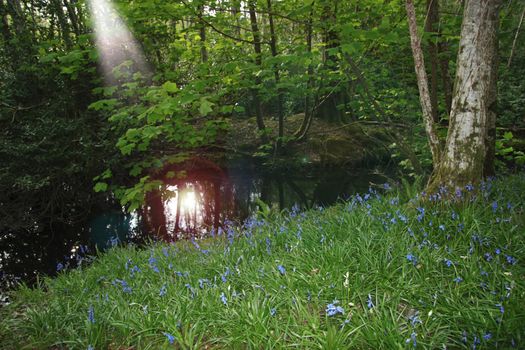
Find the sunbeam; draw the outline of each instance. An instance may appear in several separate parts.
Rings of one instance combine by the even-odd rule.
[[[99,54],[99,61],[107,84],[111,84],[115,83],[114,69],[125,62],[131,62],[131,65],[126,65],[130,73],[140,72],[147,75],[150,71],[144,54],[138,42],[128,28],[114,7],[110,0],[89,0],[89,7],[95,32],[96,44]]]

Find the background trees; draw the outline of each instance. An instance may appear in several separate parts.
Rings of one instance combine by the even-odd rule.
[[[432,159],[424,134],[413,68],[404,2],[369,0],[321,0],[251,1],[225,0],[116,2],[118,10],[140,45],[151,69],[149,74],[134,74],[131,62],[123,62],[115,71],[114,86],[105,86],[96,50],[88,4],[74,0],[0,0],[1,35],[0,44],[0,114],[1,132],[0,169],[1,209],[12,225],[32,225],[32,220],[19,220],[30,212],[46,213],[50,201],[57,213],[67,213],[74,207],[85,207],[77,198],[91,198],[92,177],[102,174],[96,181],[97,190],[105,190],[111,177],[115,192],[127,203],[140,199],[151,185],[150,173],[189,154],[229,148],[224,143],[224,132],[246,122],[259,130],[259,138],[253,140],[253,153],[272,157],[278,145],[283,156],[287,155],[290,144],[306,140],[313,120],[322,119],[338,125],[374,120],[387,128],[392,151],[407,172],[430,171]],[[451,76],[462,74],[463,62],[454,60],[462,44],[459,39],[463,9],[456,1],[430,0],[415,7],[423,53],[426,59],[424,69],[430,77],[430,112],[439,142],[444,143],[451,111],[449,135],[458,134],[460,97],[452,109]],[[511,0],[500,10],[499,95],[492,90],[483,92],[491,99],[498,97],[496,144],[500,162],[523,157],[516,148],[525,109],[523,77],[525,37],[521,32],[523,5]],[[285,131],[291,116],[305,118],[296,132]],[[457,167],[448,160],[448,169]],[[453,144],[450,135],[447,150]],[[451,152],[448,159],[458,159]]]

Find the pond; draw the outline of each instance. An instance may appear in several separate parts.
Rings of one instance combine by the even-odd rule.
[[[392,173],[385,168],[369,169],[348,169],[342,168],[318,170],[299,170],[282,173],[269,173],[248,163],[235,163],[226,168],[204,162],[197,162],[185,170],[186,177],[182,179],[169,179],[163,176],[164,186],[157,192],[148,194],[145,204],[137,211],[129,213],[109,199],[90,213],[90,219],[82,225],[53,224],[45,228],[38,227],[25,231],[2,232],[0,236],[0,290],[6,289],[20,281],[33,284],[39,274],[53,275],[61,268],[74,267],[80,262],[79,255],[94,255],[97,250],[101,251],[118,242],[133,242],[139,244],[152,240],[174,241],[191,237],[200,238],[217,231],[226,220],[241,222],[256,212],[261,201],[278,210],[289,209],[295,205],[303,209],[330,205],[353,194],[366,192],[371,185],[384,183],[391,180]]]

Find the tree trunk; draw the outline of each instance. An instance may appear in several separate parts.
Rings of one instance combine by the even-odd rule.
[[[438,0],[427,0],[427,15],[425,23],[425,32],[432,34],[428,41],[428,50],[430,61],[430,97],[432,118],[435,124],[439,122],[438,99],[438,67],[439,63],[438,56],[438,50],[436,42],[436,38],[437,34],[436,25],[438,22],[438,15],[439,7]]]
[[[323,6],[322,19],[321,17],[322,35],[323,47],[322,56],[325,69],[333,71],[337,71],[337,66],[338,60],[337,55],[332,51],[340,46],[340,42],[337,31],[335,29],[337,22],[337,10],[338,0],[325,0]],[[322,101],[318,109],[318,117],[333,123],[341,123],[343,120],[342,112],[337,108],[340,100],[341,92],[338,90],[337,85],[333,80],[326,84],[328,91],[321,100]]]
[[[277,95],[278,103],[277,101],[278,124],[278,133],[277,146],[276,148],[277,154],[280,154],[284,135],[284,121],[283,98],[283,90],[279,87],[280,81],[280,74],[279,69],[277,64],[273,65],[275,83],[277,88]],[[277,42],[274,25],[273,18],[272,9],[272,5],[271,0],[267,0],[268,15],[270,31],[270,45],[271,49],[272,57],[276,58],[278,56],[277,47]]]
[[[496,99],[495,88],[497,73],[497,33],[499,22],[499,9],[501,2],[496,0],[467,0],[465,4],[458,56],[454,98],[452,104],[452,112],[450,118],[450,125],[444,152],[440,161],[436,166],[428,186],[429,191],[435,191],[441,184],[456,187],[462,187],[467,184],[479,182],[485,173],[485,165],[491,162],[490,147],[487,143],[492,141],[493,137],[489,132],[495,122],[494,108]]]
[[[432,117],[432,111],[431,100],[428,88],[428,81],[425,69],[424,60],[420,40],[418,35],[415,11],[414,5],[412,0],[407,0],[406,5],[407,15],[411,40],[411,44],[414,60],[420,99],[425,127],[432,155],[433,164],[438,164],[440,157],[440,146],[439,139],[436,132],[434,121]]]
[[[307,73],[308,78],[304,101],[304,118],[300,128],[293,134],[297,141],[301,141],[305,138],[311,123],[314,112],[313,108],[311,106],[311,100],[310,91],[313,85],[313,68],[312,63],[308,64]],[[312,48],[313,26],[313,16],[315,1],[313,1],[311,5],[311,9],[306,27],[306,40],[307,50],[308,54],[311,54]]]
[[[515,50],[516,45],[519,34],[525,15],[525,6],[521,15],[519,23],[514,37],[512,46],[511,50],[507,64],[507,68],[509,68],[512,62],[513,57]]]
[[[204,6],[205,5],[201,4],[198,7],[198,14],[199,32],[200,42],[201,62],[203,63],[207,63],[208,59],[208,54],[206,46],[206,30],[205,25],[203,21]]]
[[[71,41],[69,25],[66,19],[66,17],[63,10],[63,6],[61,2],[58,0],[53,0],[53,4],[54,10],[58,19],[59,25],[61,30],[60,31],[63,40],[66,48],[69,49],[73,46]]]
[[[254,51],[255,53],[255,62],[258,67],[262,70],[262,58],[261,41],[261,37],[260,32],[258,27],[256,11],[255,4],[255,0],[250,0],[248,3],[249,8],[250,20],[252,30]],[[252,96],[256,111],[256,120],[259,131],[264,131],[265,127],[263,115],[261,102],[258,90],[261,83],[261,79],[258,74],[255,77],[255,84],[257,87],[251,89]],[[264,134],[262,139],[265,140]]]

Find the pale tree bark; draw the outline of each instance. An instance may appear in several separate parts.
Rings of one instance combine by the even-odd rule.
[[[521,15],[519,23],[514,37],[512,46],[511,50],[507,64],[507,68],[509,68],[512,62],[512,61],[514,54],[517,41],[519,34],[525,15],[525,6]]]
[[[416,18],[414,4],[412,0],[407,0],[406,5],[407,15],[411,40],[411,46],[414,58],[415,68],[419,92],[420,102],[422,109],[423,119],[428,140],[432,156],[433,164],[438,164],[440,157],[440,144],[432,114],[432,105],[428,85],[428,81],[426,73],[420,38],[418,37]]]
[[[496,98],[497,62],[497,33],[499,22],[499,11],[501,0],[467,0],[465,4],[457,64],[454,94],[450,119],[450,124],[445,147],[441,160],[435,166],[434,171],[428,186],[428,191],[434,191],[441,185],[447,185],[453,187],[462,187],[467,184],[479,182],[484,175],[486,163],[492,161],[486,157],[491,157],[488,142],[493,142],[493,137],[489,132],[495,124],[495,117],[494,110]]]

